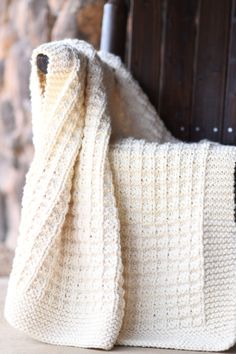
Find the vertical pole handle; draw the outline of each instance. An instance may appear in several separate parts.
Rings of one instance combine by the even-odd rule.
[[[126,32],[128,12],[128,3],[124,0],[109,0],[104,6],[104,10],[103,17],[101,38],[100,49],[114,54],[120,56],[124,61],[126,38]]]

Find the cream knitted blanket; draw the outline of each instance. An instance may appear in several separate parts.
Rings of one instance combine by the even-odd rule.
[[[234,216],[234,171],[236,159],[236,148],[206,141],[198,143],[184,143],[175,139],[167,130],[144,94],[117,57],[96,51],[83,41],[65,40],[42,45],[33,51],[30,87],[32,99],[34,158],[26,178],[22,204],[21,222],[18,242],[5,305],[5,316],[10,324],[37,339],[54,344],[109,349],[116,345],[143,346],[217,351],[227,349],[236,342],[236,226]],[[49,59],[47,75],[40,73],[35,63],[38,53],[47,55]]]

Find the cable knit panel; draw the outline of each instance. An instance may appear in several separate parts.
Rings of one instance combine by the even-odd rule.
[[[126,309],[123,325],[118,342],[127,344],[138,337],[137,343],[145,345],[158,345],[155,338],[158,332],[163,330],[168,334],[187,328],[203,327],[205,323],[204,301],[203,224],[204,182],[207,156],[210,143],[194,144],[167,144],[158,145],[129,139],[121,144],[114,145],[110,153],[111,163],[115,177],[116,195],[121,225],[121,238],[122,250],[125,272],[125,291]]]
[[[27,174],[24,188],[19,236],[5,304],[5,317],[11,325],[37,339],[48,343],[89,348],[111,349],[115,345],[141,346],[216,351],[228,349],[236,342],[236,236],[235,211],[235,176],[236,148],[204,140],[198,143],[184,143],[172,136],[139,86],[117,56],[97,51],[84,41],[68,39],[44,44],[34,50],[31,61],[32,67],[30,83],[32,107],[33,141],[35,149],[34,158]],[[38,53],[48,56],[48,74],[43,74],[36,66]]]

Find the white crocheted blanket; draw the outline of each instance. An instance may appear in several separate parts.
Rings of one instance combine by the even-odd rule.
[[[96,51],[84,41],[65,40],[42,45],[33,51],[30,87],[32,99],[34,158],[27,175],[22,204],[22,211],[18,242],[5,305],[5,316],[11,325],[38,339],[53,344],[109,349],[115,344],[215,351],[227,349],[235,343],[236,333],[236,240],[234,174],[236,158],[236,148],[204,140],[198,143],[183,143],[173,137],[167,130],[144,94],[117,57]],[[47,75],[40,72],[36,65],[37,54],[47,55],[49,59]]]

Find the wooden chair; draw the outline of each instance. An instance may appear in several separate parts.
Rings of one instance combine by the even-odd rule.
[[[129,2],[124,0],[111,0],[105,3],[101,41],[101,49],[106,50],[121,56],[125,60],[126,64],[147,94],[167,126],[177,138],[187,141],[196,141],[205,138],[227,144],[236,144],[236,0],[133,0]],[[128,27],[126,24],[128,17]]]

